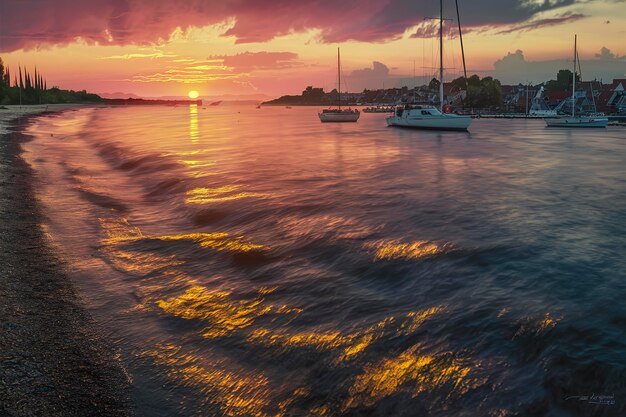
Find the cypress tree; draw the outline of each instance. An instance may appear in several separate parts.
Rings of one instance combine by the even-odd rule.
[[[21,65],[19,68],[19,85],[20,89],[23,89],[24,87],[23,81],[22,70]]]

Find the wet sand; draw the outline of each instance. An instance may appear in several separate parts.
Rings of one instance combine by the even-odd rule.
[[[84,304],[75,291],[66,273],[66,265],[53,250],[41,226],[42,213],[34,196],[32,171],[20,156],[22,142],[30,139],[21,132],[33,116],[24,116],[7,124],[11,117],[6,113],[0,117],[4,125],[0,131],[0,380],[0,416],[132,416],[129,397],[130,381],[117,356],[86,310]]]

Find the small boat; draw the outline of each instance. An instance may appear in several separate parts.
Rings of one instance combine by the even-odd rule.
[[[287,106],[284,108],[288,109],[292,109],[292,107],[291,106]]]
[[[604,128],[608,126],[608,118],[604,116],[563,116],[565,117],[547,118],[544,119],[547,127],[577,128]]]
[[[548,107],[544,99],[544,88],[542,85],[532,100],[531,108],[528,112],[528,116],[543,117],[554,117],[558,116],[557,110],[553,110]]]
[[[577,35],[575,35],[574,44],[574,56],[573,65],[574,65],[572,89],[572,112],[571,116],[566,116],[545,118],[546,127],[573,128],[604,128],[608,126],[609,119],[602,114],[576,115],[576,73],[577,64],[580,65],[578,60],[577,49]],[[593,96],[593,90],[591,94]]]
[[[338,47],[338,90],[339,96],[338,107],[335,109],[325,109],[319,112],[318,116],[321,122],[357,122],[360,116],[360,113],[358,109],[350,109],[352,108],[344,109],[341,108],[341,81],[340,52]]]
[[[360,115],[359,110],[354,109],[325,109],[318,113],[319,117],[322,122],[355,122],[359,119]]]
[[[471,116],[464,116],[448,113],[444,113],[443,108],[444,96],[443,85],[444,87],[443,73],[444,69],[443,64],[443,0],[440,0],[439,33],[439,51],[440,55],[439,78],[440,83],[439,92],[440,105],[438,109],[432,106],[418,105],[407,105],[403,107],[398,107],[392,116],[386,118],[387,126],[405,127],[410,128],[436,130],[453,130],[464,131],[468,129],[472,121]]]

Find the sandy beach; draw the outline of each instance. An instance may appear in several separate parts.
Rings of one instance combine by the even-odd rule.
[[[66,273],[66,264],[51,249],[40,222],[42,214],[33,192],[31,168],[21,158],[21,143],[30,139],[21,132],[36,114],[67,109],[68,105],[58,106],[11,106],[7,109],[0,109],[0,262],[2,266],[0,275],[0,416],[127,416],[132,414],[128,400],[129,378],[106,339],[85,309],[82,301],[75,291]]]

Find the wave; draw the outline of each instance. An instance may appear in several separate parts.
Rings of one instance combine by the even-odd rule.
[[[181,164],[177,161],[169,159],[161,154],[152,153],[139,156],[130,149],[126,148],[114,143],[101,143],[94,145],[98,151],[98,154],[111,164],[114,169],[125,171],[130,171],[140,174],[148,174],[181,168]]]
[[[228,217],[230,213],[226,211],[222,210],[209,209],[205,209],[198,212],[193,215],[193,223],[198,226],[204,226],[211,225],[220,221]]]
[[[164,180],[160,181],[154,185],[148,187],[145,196],[148,197],[158,197],[171,194],[178,193],[182,193],[186,191],[186,188],[184,184],[184,180],[180,178],[171,178]]]
[[[123,213],[129,211],[129,207],[124,203],[114,198],[107,195],[89,190],[82,188],[77,187],[75,188],[78,193],[80,197],[89,202],[103,208],[112,209]]]

